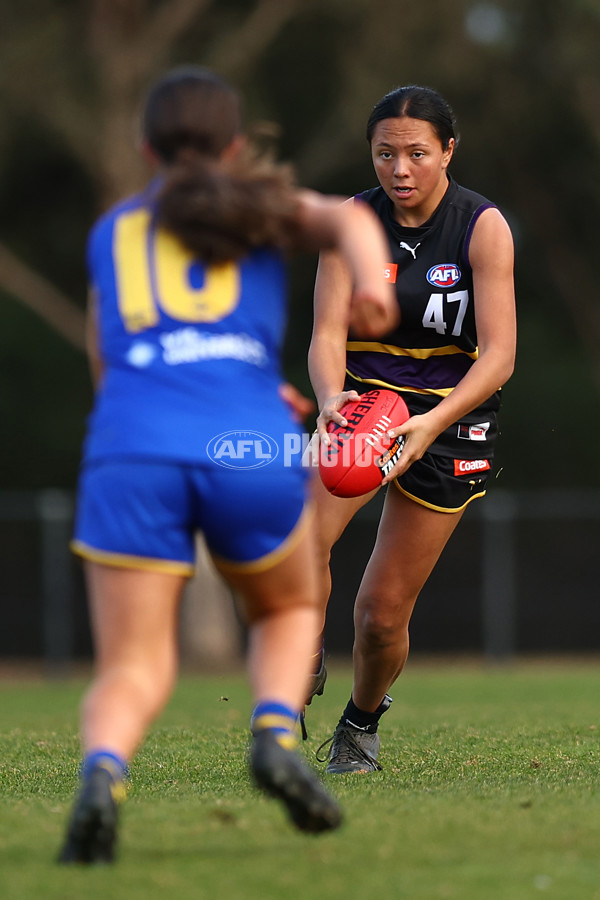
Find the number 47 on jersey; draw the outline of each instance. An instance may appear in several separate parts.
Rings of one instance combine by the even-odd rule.
[[[455,292],[443,293],[431,293],[422,320],[423,327],[435,329],[438,334],[450,334],[456,337],[460,336],[465,315],[467,310],[469,299],[469,290],[460,290]],[[452,317],[453,311],[456,311],[452,331],[448,331],[449,326],[447,319]]]

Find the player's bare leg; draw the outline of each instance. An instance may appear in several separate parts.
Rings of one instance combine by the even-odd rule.
[[[331,589],[331,579],[330,562],[332,549],[358,511],[368,503],[378,492],[377,490],[354,498],[341,498],[333,496],[324,486],[319,478],[314,478],[312,490],[316,510],[315,521],[317,568],[319,581],[318,588],[321,617],[321,632],[325,622],[327,605],[330,597]]]
[[[388,491],[374,549],[362,579],[354,608],[355,641],[353,650],[354,670],[353,698],[358,708],[373,712],[377,708],[405,665],[409,650],[409,623],[418,596],[462,516],[462,512],[442,513],[423,506],[407,498],[392,485]]]
[[[409,652],[409,624],[417,598],[447,542],[461,518],[463,512],[451,513],[436,512],[409,499],[392,485],[388,490],[375,546],[361,582],[354,609],[355,638],[353,651],[354,679],[352,694],[331,741],[327,771],[336,774],[377,771],[381,767],[377,760],[380,740],[377,731],[379,719],[392,702],[387,693],[403,669]]]
[[[175,683],[177,648],[177,624],[179,600],[185,580],[182,576],[156,572],[117,568],[86,561],[86,574],[96,661],[96,674],[82,706],[82,729],[84,756],[81,787],[70,818],[66,841],[59,858],[62,863],[108,863],[114,860],[117,831],[118,803],[124,796],[124,776],[127,763],[131,759],[151,722],[163,709]]]
[[[253,574],[227,573],[228,581],[244,598],[250,631],[248,664],[250,681],[256,705],[252,720],[253,739],[250,755],[250,768],[257,786],[283,802],[294,824],[302,830],[316,832],[335,828],[341,823],[341,813],[334,799],[326,792],[315,773],[307,767],[297,752],[297,722],[306,694],[312,655],[320,620],[317,604],[317,581],[314,563],[313,534],[307,530],[294,549],[272,568]]]
[[[119,568],[86,562],[86,575],[96,662],[95,678],[84,700],[82,712],[82,730],[84,750],[100,746],[109,746],[126,759],[131,759],[150,724],[163,709],[171,694],[177,676],[177,638],[179,603],[186,580],[183,576],[159,572]]]

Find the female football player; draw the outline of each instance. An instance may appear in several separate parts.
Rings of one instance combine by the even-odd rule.
[[[325,443],[327,423],[343,423],[339,410],[346,401],[377,385],[400,392],[409,408],[411,419],[389,434],[406,438],[400,459],[383,483],[389,483],[374,550],[364,573],[354,608],[354,677],[352,693],[330,743],[328,773],[371,772],[380,769],[378,723],[391,701],[387,693],[405,666],[409,647],[409,623],[416,599],[468,504],[485,493],[496,441],[500,389],[513,371],[516,335],[513,275],[513,242],[508,224],[494,203],[456,183],[447,171],[457,144],[453,112],[443,98],[429,87],[409,86],[392,90],[376,104],[368,120],[367,137],[379,186],[355,196],[353,206],[374,208],[388,235],[387,278],[394,286],[401,315],[400,324],[377,341],[349,339],[342,312],[349,302],[352,280],[346,261],[336,252],[322,253],[316,282],[314,331],[309,356],[311,378],[320,409],[318,432]],[[317,485],[324,604],[329,594],[329,551],[357,511],[373,494],[347,500],[334,497]],[[309,693],[322,692],[325,673],[322,662]]]
[[[201,529],[218,568],[242,597],[249,628],[249,674],[254,701],[250,768],[257,786],[282,800],[297,828],[315,832],[337,827],[341,818],[339,807],[295,751],[297,719],[309,682],[310,660],[319,625],[317,583],[306,489],[306,469],[283,453],[286,437],[299,432],[281,392],[280,358],[285,315],[284,251],[296,248],[337,247],[351,270],[354,304],[350,318],[370,334],[372,315],[386,328],[396,320],[395,302],[379,275],[385,260],[385,238],[375,215],[365,205],[353,207],[295,187],[288,170],[252,153],[242,131],[238,92],[211,71],[192,67],[171,71],[150,90],[143,117],[144,153],[157,172],[144,191],[119,203],[99,219],[91,233],[87,250],[91,285],[90,352],[97,390],[84,448],[73,548],[84,560],[97,667],[82,707],[82,778],[60,857],[62,862],[110,861],[114,858],[118,808],[128,764],[173,689],[177,666],[177,617],[182,590],[194,567],[194,534]]]

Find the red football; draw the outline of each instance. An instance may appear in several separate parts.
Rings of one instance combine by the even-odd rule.
[[[331,436],[330,447],[320,447],[319,462],[320,475],[324,485],[333,495],[341,497],[355,497],[376,489],[398,460],[404,444],[403,436],[391,440],[387,435],[388,430],[404,423],[411,416],[401,396],[391,390],[373,389],[361,395],[360,400],[347,402],[340,411],[348,421],[346,427],[331,423],[326,427]]]

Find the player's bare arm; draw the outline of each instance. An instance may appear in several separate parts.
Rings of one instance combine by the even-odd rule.
[[[516,348],[516,317],[513,273],[514,251],[512,236],[507,222],[497,209],[490,209],[483,212],[476,224],[471,241],[469,255],[473,273],[475,313],[478,338],[478,359],[452,392],[431,411],[421,416],[413,416],[407,423],[393,431],[394,436],[404,433],[406,440],[401,459],[387,480],[391,480],[406,471],[413,462],[421,457],[436,437],[453,423],[475,408],[509,379],[514,367]]]

